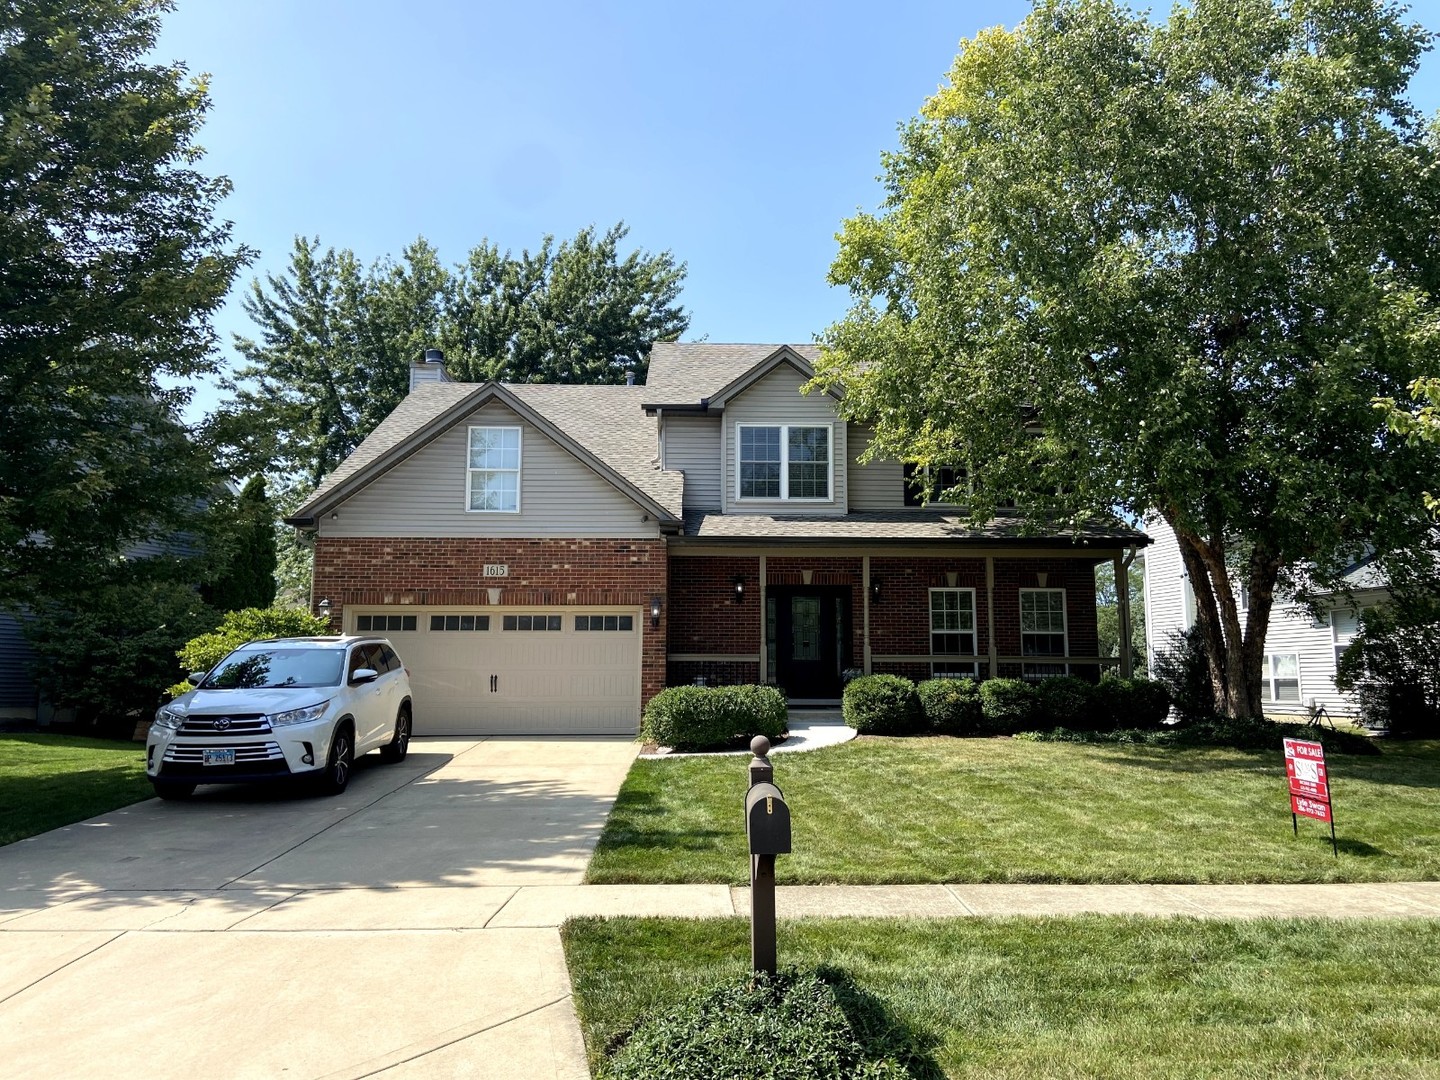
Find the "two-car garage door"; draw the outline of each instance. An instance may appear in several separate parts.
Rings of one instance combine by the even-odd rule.
[[[642,617],[636,608],[513,608],[481,606],[468,608],[351,609],[346,618],[348,632],[382,634],[392,642],[411,674],[415,735],[548,734],[634,734],[639,718]]]

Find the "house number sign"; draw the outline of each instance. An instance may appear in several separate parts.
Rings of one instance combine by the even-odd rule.
[[[484,564],[483,569],[483,576],[486,578],[503,578],[508,577],[509,569],[507,564]]]

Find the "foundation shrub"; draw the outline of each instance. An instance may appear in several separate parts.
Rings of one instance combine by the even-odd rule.
[[[880,735],[902,735],[916,733],[924,728],[925,721],[915,684],[901,675],[877,674],[854,679],[845,687],[841,711],[847,724],[861,734]]]
[[[1035,685],[1020,679],[994,678],[982,682],[979,688],[983,718],[982,729],[983,733],[1012,735],[1033,726],[1039,717],[1039,696]]]
[[[979,688],[974,680],[966,678],[937,678],[921,682],[916,689],[926,724],[929,729],[939,734],[958,736],[974,735],[979,731],[982,719],[982,710]]]
[[[1038,713],[1036,721],[1047,726],[1054,725],[1087,730],[1102,726],[1103,720],[1096,711],[1095,689],[1091,684],[1073,676],[1059,676],[1044,679],[1035,684]]]
[[[1169,691],[1158,681],[1141,678],[1126,678],[1107,676],[1094,688],[1096,723],[1095,730],[1158,730],[1163,726],[1168,716],[1171,701]]]
[[[751,685],[716,687],[676,687],[665,690],[653,697],[645,708],[640,735],[641,740],[683,751],[730,749],[747,745],[754,736],[763,735],[774,741],[783,737],[787,729],[787,705],[783,694],[775,687]]]

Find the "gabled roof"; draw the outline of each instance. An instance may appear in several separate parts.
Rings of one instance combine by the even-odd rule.
[[[809,377],[811,367],[820,355],[819,347],[812,344],[724,344],[701,342],[654,343],[651,352],[643,402],[646,407],[691,406],[731,397],[782,362],[789,361]]]
[[[339,503],[429,443],[482,406],[495,400],[511,409],[661,521],[678,522],[682,513],[683,473],[661,470],[656,462],[656,432],[641,406],[644,387],[575,385],[427,382],[416,387],[286,521],[292,525],[311,526],[319,514]]]

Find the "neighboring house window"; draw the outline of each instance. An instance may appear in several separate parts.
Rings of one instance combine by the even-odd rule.
[[[769,499],[825,501],[830,500],[832,459],[830,449],[831,431],[830,426],[777,426],[737,425],[737,492],[740,499]]]
[[[926,505],[923,500],[928,481],[933,480],[935,501],[930,505],[957,505],[942,499],[943,494],[950,489],[966,486],[967,474],[965,468],[944,466],[921,466],[914,463],[906,463],[903,467],[904,486],[903,491],[903,502],[904,506],[917,507]]]
[[[973,661],[961,661],[959,657],[974,657],[976,653],[975,614],[975,595],[973,589],[934,588],[929,590],[930,616],[931,676],[975,676],[977,667]],[[946,657],[942,661],[934,657]]]
[[[1299,703],[1300,697],[1298,662],[1298,655],[1294,653],[1278,653],[1266,655],[1262,686],[1262,699],[1270,703]]]
[[[1343,656],[1353,642],[1360,629],[1358,610],[1345,608],[1333,610],[1330,615],[1334,644],[1334,654],[1337,670]]]
[[[398,631],[399,632],[417,630],[417,616],[410,615],[362,614],[356,617],[356,631],[362,633]]]
[[[430,631],[488,631],[490,627],[490,617],[486,615],[445,615],[433,614],[430,619]]]
[[[521,429],[517,427],[487,427],[475,426],[469,428],[467,487],[467,506],[470,511],[519,513],[521,447]]]
[[[1065,593],[1063,589],[1021,589],[1019,594],[1020,608],[1021,652],[1023,656],[1065,656],[1067,652]],[[1067,674],[1068,665],[1025,663],[1022,668],[1025,677],[1045,677]]]
[[[594,615],[588,616],[578,614],[575,618],[575,630],[583,632],[610,631],[624,632],[633,630],[633,616],[627,615]]]

